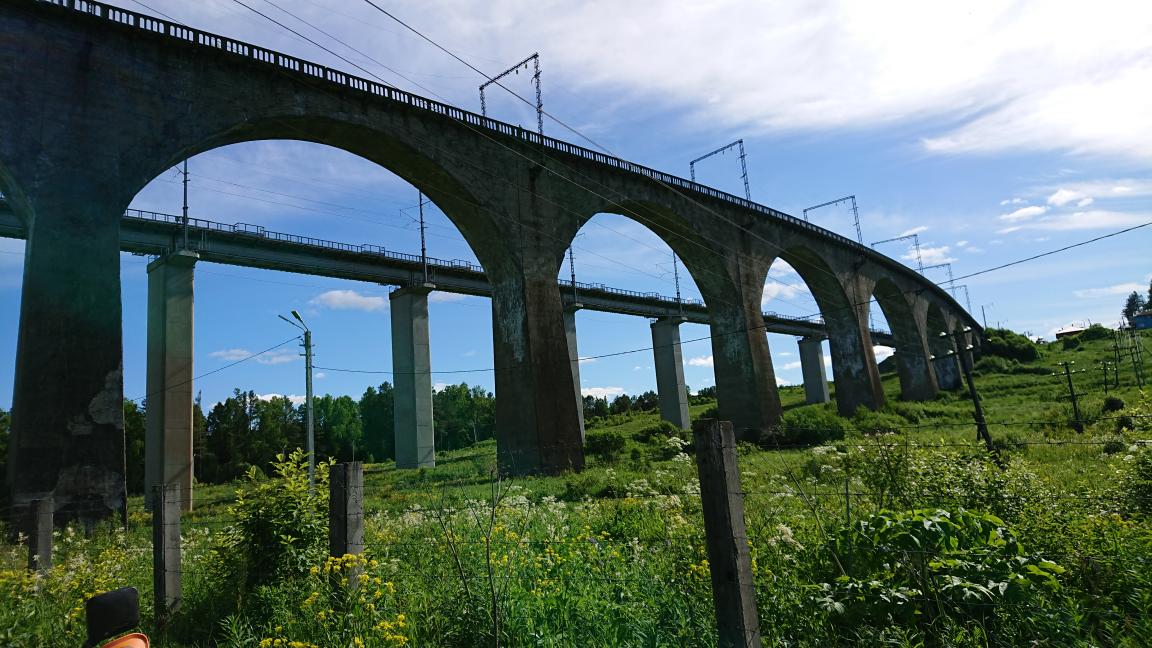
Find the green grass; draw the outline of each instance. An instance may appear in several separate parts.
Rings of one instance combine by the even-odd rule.
[[[280,638],[319,645],[454,646],[505,646],[714,646],[716,642],[694,461],[687,455],[673,457],[661,439],[644,444],[635,435],[659,422],[656,413],[632,413],[611,426],[591,425],[589,433],[616,432],[627,442],[613,461],[591,457],[583,473],[497,481],[494,442],[439,454],[434,470],[398,470],[389,462],[365,467],[367,563],[356,566],[325,564],[326,546],[276,545],[254,549],[295,555],[280,579],[258,587],[244,586],[245,567],[227,538],[245,542],[241,523],[255,515],[291,537],[292,524],[275,521],[298,504],[289,496],[243,512],[231,509],[238,490],[253,494],[253,483],[197,486],[195,511],[184,518],[185,605],[167,631],[157,631],[149,614],[151,590],[149,517],[134,497],[127,532],[108,527],[91,535],[61,533],[53,571],[39,580],[24,573],[22,547],[0,545],[0,645],[80,645],[79,605],[90,592],[131,583],[142,591],[146,629],[172,646],[255,645]],[[767,450],[742,443],[739,456],[761,622],[767,645],[1078,645],[1149,645],[1152,641],[1152,521],[1148,517],[1152,475],[1140,473],[1146,451],[1129,446],[1152,435],[1152,418],[1133,418],[1136,429],[1118,431],[1116,421],[1099,415],[1104,396],[1098,370],[1074,376],[1088,424],[1084,433],[1073,432],[1064,381],[1027,371],[1074,359],[1078,369],[1112,357],[1109,343],[1090,342],[1073,351],[1049,344],[1041,359],[1011,373],[979,372],[975,379],[1000,453],[991,458],[976,439],[967,391],[948,393],[929,403],[901,403],[895,375],[883,375],[890,416],[902,423],[897,434],[875,437],[853,432],[822,447]],[[997,515],[1023,560],[1050,561],[1060,568],[1053,584],[1013,585],[1008,593],[981,599],[988,565],[1017,565],[1016,555],[1003,548],[955,546],[933,569],[977,569],[963,604],[945,606],[950,592],[940,581],[900,582],[905,554],[895,553],[880,573],[856,573],[836,560],[852,524],[876,524],[882,509],[939,508],[954,511],[964,508]],[[1136,389],[1127,370],[1118,391],[1130,415],[1152,416],[1152,404]],[[785,388],[780,395],[787,411],[802,412],[804,407],[802,388]],[[896,607],[900,585],[925,590]],[[346,575],[368,578],[354,591],[339,584]],[[701,402],[690,409],[697,418],[713,405]],[[852,600],[836,587],[858,587]],[[1120,441],[1109,455],[1104,441]]]

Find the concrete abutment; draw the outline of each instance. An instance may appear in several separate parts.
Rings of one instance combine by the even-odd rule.
[[[430,283],[397,289],[390,293],[390,304],[394,381],[394,422],[396,466],[402,469],[429,468],[435,466],[435,438],[428,316],[428,295],[435,288]]]
[[[691,429],[691,424],[681,348],[680,325],[686,320],[682,317],[665,317],[652,322],[651,329],[655,370],[661,419],[683,429]]]

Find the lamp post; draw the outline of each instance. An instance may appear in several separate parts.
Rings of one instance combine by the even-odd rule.
[[[305,403],[306,415],[306,448],[308,459],[308,469],[309,487],[313,492],[315,488],[315,447],[312,373],[313,375],[312,350],[312,333],[296,310],[292,310],[291,314],[297,322],[290,320],[282,315],[278,315],[281,319],[303,331],[303,344],[306,363],[306,399]]]

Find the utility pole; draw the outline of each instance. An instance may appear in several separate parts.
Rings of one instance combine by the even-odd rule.
[[[479,86],[482,116],[487,116],[486,109],[485,88],[494,83],[503,86],[497,81],[511,73],[518,73],[522,66],[525,70],[530,61],[534,67],[533,79],[536,92],[536,109],[538,125],[538,134],[543,136],[543,113],[542,104],[541,73],[538,53],[534,53]]]
[[[989,451],[993,451],[993,443],[987,425],[979,396],[974,383],[972,372],[971,351],[974,347],[968,343],[965,336],[971,332],[971,328],[967,326],[950,334],[946,331],[939,333],[941,338],[950,337],[954,338],[956,350],[950,350],[946,355],[958,354],[965,378],[974,407],[974,418],[977,428],[977,440],[982,440]]]
[[[574,266],[574,246],[570,246],[568,250],[568,257],[570,272],[570,278],[572,286],[573,304],[578,303],[578,297],[576,281],[576,276]]]
[[[1059,362],[1058,364],[1064,371],[1063,375],[1066,379],[1069,392],[1069,397],[1073,406],[1074,418],[1073,428],[1078,432],[1083,432],[1083,426],[1078,405],[1078,396],[1085,395],[1075,391],[1072,379],[1072,374],[1081,372],[1079,371],[1072,371],[1071,366],[1075,364],[1075,361]],[[1051,375],[1058,378],[1061,374],[1054,374]]]
[[[714,155],[723,153],[732,148],[737,148],[739,153],[738,157],[741,165],[741,175],[744,186],[746,199],[751,201],[749,179],[746,164],[746,154],[743,141],[744,140],[740,139],[733,142],[695,159],[690,162],[690,179],[695,183],[695,173],[694,168],[696,163]]]
[[[188,197],[189,181],[188,160],[184,159],[182,167],[183,202],[182,215],[182,238],[183,240],[182,249],[187,250],[189,242],[189,214]]]
[[[426,249],[426,241],[424,212],[423,210],[424,200],[422,192],[418,190],[418,202],[419,226],[421,249],[421,260],[423,276],[423,283],[426,284],[430,283],[427,258]]]
[[[914,233],[908,235],[900,236],[871,243],[871,247],[874,249],[880,244],[896,242],[907,240],[911,240],[913,245],[914,250],[917,263],[918,270],[922,275],[924,269],[918,234]]]
[[[856,199],[854,195],[850,195],[807,208],[803,210],[803,215],[805,222],[809,221],[808,214],[812,211],[820,208],[834,205],[845,202],[850,202],[851,208],[853,213],[858,242],[863,245],[863,240]]]
[[[1109,394],[1109,379],[1108,375],[1109,371],[1110,363],[1106,361],[1100,361],[1100,363],[1103,375],[1103,385],[1105,394]]]
[[[1115,387],[1119,389],[1119,369],[1122,365],[1120,346],[1119,342],[1121,334],[1121,330],[1115,330],[1113,337],[1113,348],[1115,356],[1115,364],[1116,370],[1114,374],[1115,383]]]
[[[306,449],[308,457],[308,472],[310,492],[315,492],[315,446],[314,423],[313,371],[312,333],[295,309],[290,312],[298,324],[281,315],[277,315],[283,320],[303,331],[303,341],[302,345],[306,362],[306,399],[305,403],[306,417]]]
[[[678,272],[678,260],[674,251],[672,255],[674,278],[676,294],[676,301],[678,305],[679,314],[683,316],[683,305],[681,295],[681,291]]]

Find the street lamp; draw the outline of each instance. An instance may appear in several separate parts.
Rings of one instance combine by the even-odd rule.
[[[315,446],[312,373],[313,373],[311,332],[296,309],[290,313],[297,322],[290,320],[282,315],[278,315],[282,320],[303,331],[303,346],[305,350],[306,370],[306,446],[308,460],[308,474],[310,490],[315,490]]]

